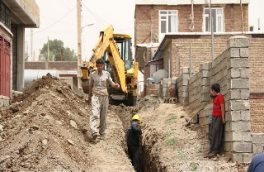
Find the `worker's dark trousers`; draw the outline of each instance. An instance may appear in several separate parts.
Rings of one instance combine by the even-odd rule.
[[[134,147],[133,149],[129,150],[129,156],[132,161],[132,165],[133,165],[136,172],[139,172],[140,170],[140,164],[139,153],[139,149]]]
[[[224,124],[222,122],[222,117],[214,117],[213,115],[212,120],[212,121],[209,131],[209,136],[210,152],[213,153],[220,153],[223,149],[224,128]]]

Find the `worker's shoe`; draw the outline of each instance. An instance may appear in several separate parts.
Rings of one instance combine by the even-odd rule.
[[[212,152],[208,154],[208,157],[209,159],[217,157],[217,153],[213,152]]]
[[[97,143],[101,140],[99,140],[99,135],[97,134],[93,134],[92,139],[92,143],[96,144]]]
[[[100,140],[105,140],[105,134],[101,135],[99,137]]]

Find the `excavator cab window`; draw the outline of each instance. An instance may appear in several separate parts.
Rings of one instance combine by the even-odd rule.
[[[131,68],[133,64],[132,54],[131,47],[131,39],[119,38],[115,38],[115,40],[119,48],[119,51],[122,58],[125,63],[125,69],[127,70]]]

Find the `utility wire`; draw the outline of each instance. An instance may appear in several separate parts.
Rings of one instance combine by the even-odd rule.
[[[86,4],[82,3],[84,4],[82,4],[88,12],[98,18],[105,23],[110,24],[110,22],[105,19],[93,11],[89,8],[88,8]]]
[[[66,17],[71,13],[72,13],[75,8],[71,8],[70,10],[57,20],[48,26],[41,30],[36,32],[35,34],[38,34],[43,32],[47,30],[55,25],[59,23]]]

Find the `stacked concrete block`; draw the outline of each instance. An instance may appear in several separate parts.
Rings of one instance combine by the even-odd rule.
[[[226,141],[231,142],[231,146],[229,151],[231,151],[233,155],[233,159],[236,161],[245,162],[249,162],[252,155],[253,147],[252,148],[251,128],[250,117],[249,94],[249,73],[248,50],[249,42],[247,37],[241,36],[230,37],[228,44],[230,58],[227,65],[228,69],[228,93],[226,97],[227,101],[228,101],[226,109],[229,111],[226,113],[227,121],[230,127],[226,131]]]
[[[171,78],[164,78],[162,81],[162,97],[164,98],[168,98],[169,96],[169,87],[171,83]]]
[[[0,109],[1,107],[5,107],[9,106],[10,102],[10,99],[8,97],[4,96],[1,96],[0,94]]]
[[[182,74],[176,81],[178,96],[178,101],[183,105],[187,105],[188,103],[188,85],[190,76],[189,72],[189,68],[183,68],[182,70]]]

